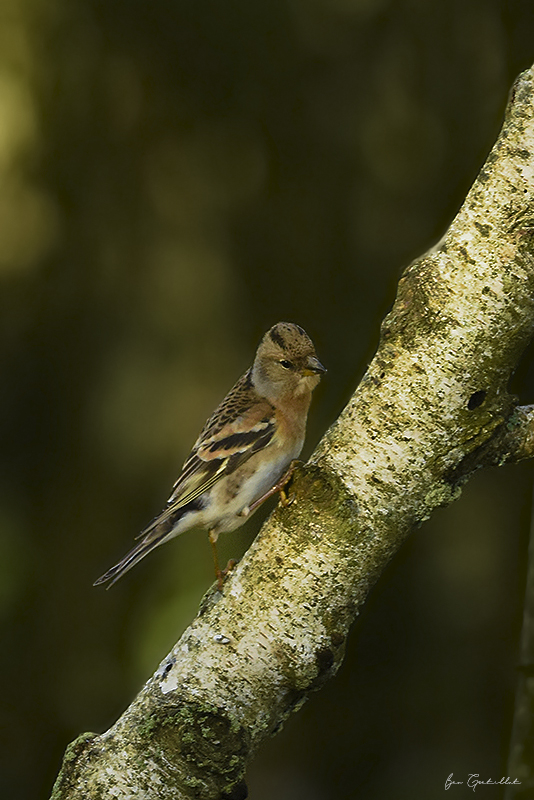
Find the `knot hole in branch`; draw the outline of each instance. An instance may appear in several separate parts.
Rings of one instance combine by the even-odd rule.
[[[468,410],[472,411],[481,406],[485,400],[487,393],[485,390],[478,390],[473,393],[470,397],[468,401],[467,406]]]

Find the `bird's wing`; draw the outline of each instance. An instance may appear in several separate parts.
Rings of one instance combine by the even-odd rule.
[[[206,424],[183,467],[164,510],[137,538],[145,537],[175,514],[178,510],[203,494],[222,478],[232,472],[254,454],[268,445],[275,434],[277,425],[273,406],[254,392],[248,372],[233,388]]]
[[[172,530],[173,518],[179,510],[210,489],[218,480],[234,471],[242,463],[269,444],[276,432],[277,426],[274,409],[269,403],[255,393],[245,375],[233,389],[207,423],[185,464],[166,507],[137,538],[141,540],[124,558],[96,581],[95,585],[108,582],[108,588],[152,550],[164,541]]]

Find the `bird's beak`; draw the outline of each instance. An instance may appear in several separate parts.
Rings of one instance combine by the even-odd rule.
[[[307,367],[303,370],[302,374],[305,376],[310,376],[316,374],[323,374],[327,372],[326,368],[320,362],[317,357],[313,356],[309,356],[307,362]]]

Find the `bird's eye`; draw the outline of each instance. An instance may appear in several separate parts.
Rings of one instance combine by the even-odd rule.
[[[281,366],[282,366],[286,369],[292,369],[293,367],[293,363],[287,360],[280,360],[279,362]]]

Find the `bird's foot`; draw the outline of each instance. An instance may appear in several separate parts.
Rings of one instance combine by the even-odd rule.
[[[242,510],[241,515],[246,516],[252,513],[267,499],[277,493],[280,493],[280,500],[283,507],[291,505],[295,499],[295,493],[288,494],[284,489],[290,480],[296,468],[303,463],[299,460],[293,460],[286,471],[273,487],[248,507]]]
[[[236,559],[230,559],[227,564],[226,568],[223,570],[218,569],[217,574],[217,586],[219,591],[222,591],[223,585],[226,579],[230,573],[235,567],[238,563]]]
[[[273,493],[278,491],[280,495],[280,503],[285,508],[290,506],[295,500],[296,496],[294,492],[287,493],[286,488],[292,477],[297,467],[303,463],[299,460],[295,459],[290,464],[287,470],[273,488]]]
[[[285,487],[279,488],[280,500],[281,505],[285,508],[289,507],[295,500],[296,494],[292,492],[288,494],[285,489]]]

